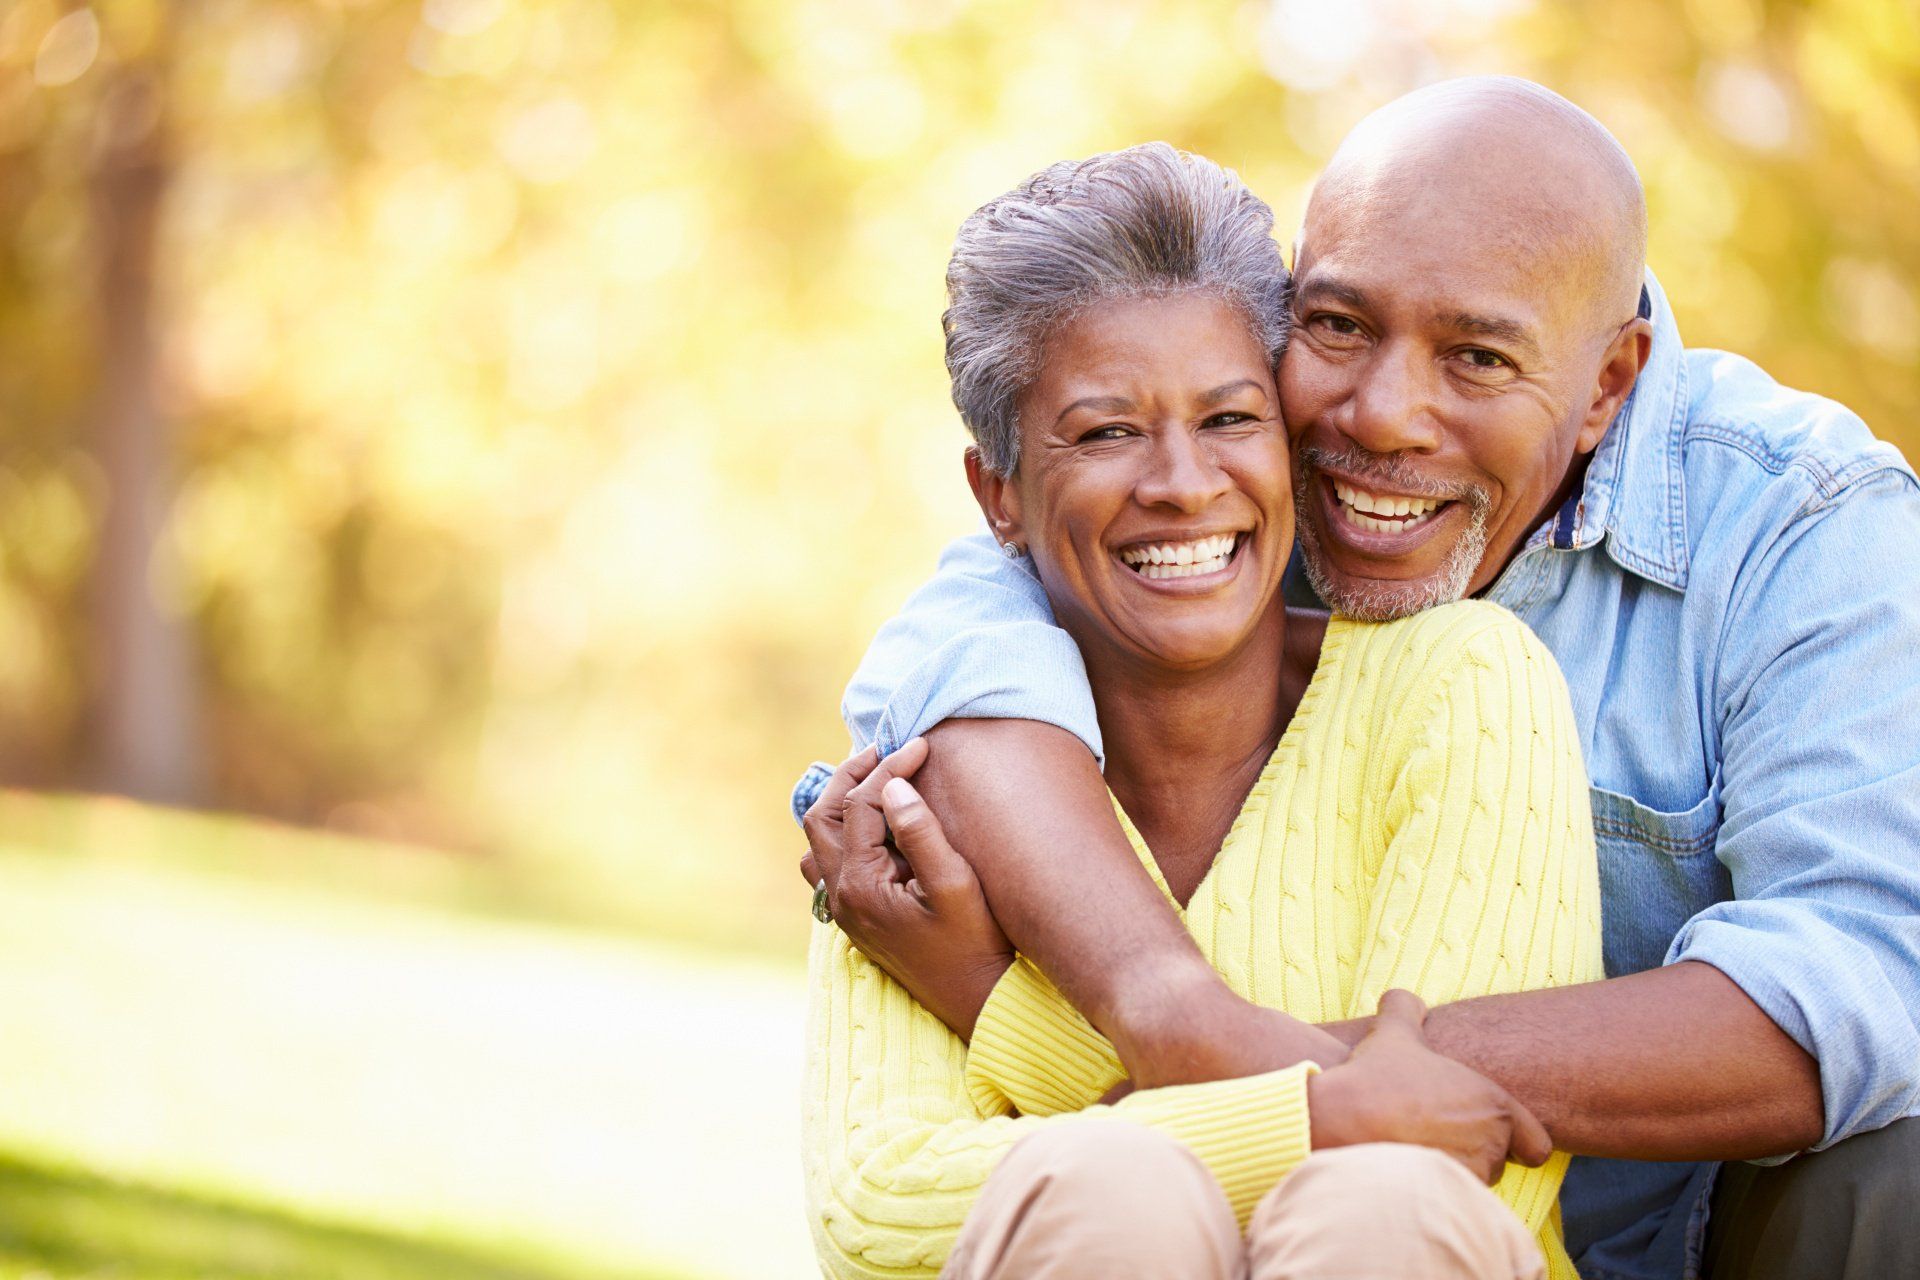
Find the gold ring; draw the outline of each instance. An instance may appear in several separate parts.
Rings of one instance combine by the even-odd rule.
[[[816,884],[812,899],[811,914],[819,923],[832,924],[833,918],[828,900],[827,881],[823,876]]]

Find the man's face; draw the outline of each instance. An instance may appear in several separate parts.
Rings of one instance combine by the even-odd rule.
[[[1465,200],[1315,199],[1295,257],[1295,331],[1280,368],[1279,393],[1293,443],[1300,544],[1313,586],[1335,611],[1365,619],[1397,618],[1484,589],[1572,483],[1577,458],[1596,446],[1607,424],[1588,420],[1613,327],[1596,324],[1584,274],[1561,254],[1502,231],[1500,217]]]

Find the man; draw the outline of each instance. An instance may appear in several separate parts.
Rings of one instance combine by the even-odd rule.
[[[1920,1239],[1902,1213],[1919,1198],[1920,1011],[1920,486],[1899,456],[1838,405],[1779,387],[1744,359],[1683,349],[1663,293],[1644,272],[1645,205],[1631,164],[1599,123],[1546,89],[1506,78],[1442,83],[1394,102],[1355,129],[1316,186],[1295,251],[1295,331],[1279,374],[1296,469],[1301,570],[1329,607],[1360,618],[1393,618],[1472,593],[1508,606],[1547,641],[1569,680],[1590,772],[1605,913],[1606,982],[1445,1005],[1426,1019],[1430,1043],[1510,1089],[1578,1160],[1562,1195],[1570,1251],[1588,1277],[1920,1275]],[[1139,1088],[1249,1074],[1276,1066],[1262,1011],[1233,996],[1200,957],[1126,845],[1097,774],[1100,734],[1070,642],[1052,628],[1024,567],[993,558],[986,538],[955,544],[935,579],[882,634],[847,692],[855,736],[889,751],[925,730],[934,749],[916,781],[975,871],[1000,927],[1104,1033]],[[1717,1164],[1813,1150],[1775,1168]],[[888,776],[880,769],[854,795],[872,804]],[[795,793],[798,810],[819,790],[815,774]]]

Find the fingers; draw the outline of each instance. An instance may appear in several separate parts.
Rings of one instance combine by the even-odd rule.
[[[937,818],[912,785],[903,778],[895,777],[885,783],[880,794],[883,812],[897,848],[907,860],[922,895],[936,908],[962,895],[975,896],[981,892],[971,867],[949,844]]]
[[[1381,995],[1375,1020],[1370,1035],[1405,1036],[1424,1042],[1423,1026],[1427,1008],[1424,1002],[1410,991],[1396,988],[1388,990]]]
[[[816,810],[825,815],[837,815],[844,806],[846,796],[859,784],[871,775],[880,760],[878,744],[871,744],[844,761],[835,771],[813,806],[809,810],[810,817]]]
[[[1552,1139],[1545,1127],[1523,1103],[1509,1095],[1512,1129],[1508,1156],[1513,1162],[1531,1168],[1543,1165],[1553,1153]]]
[[[884,860],[890,852],[886,849],[887,825],[880,795],[886,784],[896,778],[909,777],[918,770],[929,756],[925,739],[916,737],[874,765],[857,785],[847,794],[843,819],[847,832],[846,846],[851,854],[869,861]]]
[[[803,858],[801,872],[811,887],[824,877],[831,887],[837,880],[842,857],[841,815],[849,793],[875,769],[879,758],[877,746],[870,746],[846,760],[835,770],[828,783],[807,811],[802,824],[809,843],[809,858]]]

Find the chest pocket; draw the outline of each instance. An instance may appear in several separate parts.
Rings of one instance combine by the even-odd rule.
[[[1716,771],[1705,797],[1689,809],[1671,813],[1648,808],[1627,795],[1597,787],[1589,788],[1602,892],[1604,964],[1609,978],[1657,967],[1683,923],[1705,907],[1733,896],[1730,875],[1714,854],[1720,820],[1719,775]]]

